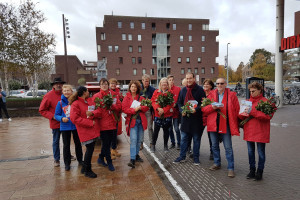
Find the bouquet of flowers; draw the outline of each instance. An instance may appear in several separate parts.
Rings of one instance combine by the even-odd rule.
[[[161,93],[156,100],[156,103],[161,107],[159,108],[163,108],[167,106],[172,104],[174,101],[174,95],[170,92],[169,91],[166,93]],[[164,118],[162,114],[161,118]]]
[[[273,113],[275,113],[277,109],[276,105],[272,101],[272,97],[265,102],[262,100],[260,100],[256,107],[255,107],[257,111],[260,111],[267,115],[269,115],[271,117]],[[253,116],[250,116],[244,120],[240,122],[239,127],[243,128],[244,125],[250,120],[254,118]]]
[[[150,108],[152,107],[152,103],[150,99],[146,98],[148,99],[144,99],[142,100],[140,105],[142,106],[146,106]],[[140,109],[138,112],[137,110],[137,113],[133,115],[133,119],[136,119],[139,114],[141,111]]]
[[[194,109],[198,106],[196,105],[197,104],[193,105],[189,102],[188,102],[183,106],[181,107],[182,111],[182,113],[185,113],[187,117],[191,116],[189,115],[192,114],[193,110],[192,112],[193,107]]]
[[[146,94],[147,88],[144,88],[142,91],[142,96],[146,98]]]
[[[112,108],[111,107],[114,102],[113,96],[114,98],[115,96],[116,95],[112,96],[111,94],[108,94],[104,96],[103,99],[101,99],[98,97],[96,97],[94,101],[95,103],[95,108],[97,109],[99,107],[107,110],[111,110],[112,113],[113,114],[116,121],[119,121],[119,119],[115,112],[110,109]]]
[[[204,106],[210,105],[214,103],[216,103],[208,98],[203,98],[202,100],[201,107],[206,107]],[[219,116],[222,116],[225,120],[226,118],[226,116],[222,113],[220,109],[216,109],[217,113],[221,115]]]

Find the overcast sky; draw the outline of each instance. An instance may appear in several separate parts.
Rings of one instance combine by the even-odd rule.
[[[273,53],[275,52],[276,9],[276,0],[175,0],[86,0],[82,1],[74,0],[33,0],[33,2],[38,2],[37,9],[42,10],[47,20],[42,27],[45,31],[55,33],[57,45],[56,48],[57,54],[64,54],[62,19],[62,13],[69,19],[69,25],[71,34],[71,38],[67,40],[68,55],[77,55],[79,60],[96,61],[96,48],[95,27],[103,26],[104,15],[115,15],[138,16],[158,17],[179,18],[187,18],[210,19],[210,29],[219,29],[219,56],[218,60],[219,64],[224,64],[224,57],[226,54],[226,46],[229,42],[229,65],[235,69],[242,62],[247,63],[254,50],[260,48],[264,48]],[[284,36],[286,37],[294,35],[294,13],[300,10],[300,0],[285,0],[285,9]],[[8,2],[19,3],[21,0],[0,0],[2,2]]]

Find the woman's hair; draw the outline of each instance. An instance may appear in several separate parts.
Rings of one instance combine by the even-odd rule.
[[[86,93],[87,89],[87,88],[83,86],[80,86],[76,89],[78,90],[74,93],[68,98],[69,104],[70,106],[74,101],[78,100],[78,97],[82,97],[85,91]]]
[[[64,89],[68,88],[72,90],[73,92],[73,87],[72,86],[68,84],[64,84],[62,87],[62,89]]]
[[[107,83],[109,87],[109,82],[106,78],[102,78],[99,82],[99,86],[100,85],[103,83],[107,82]]]
[[[116,78],[113,78],[109,79],[109,82],[110,84],[113,83],[117,84],[118,82]]]
[[[130,88],[132,84],[135,84],[137,88],[137,92],[135,93],[140,94],[141,90],[141,85],[140,81],[136,80],[131,80],[128,87],[128,92],[130,92],[131,94]]]
[[[161,85],[163,81],[166,81],[167,83],[168,84],[168,79],[165,77],[161,79],[159,83],[159,88],[158,88],[161,93],[162,89]],[[168,89],[170,89],[169,85],[168,85]]]
[[[183,80],[182,78],[182,85],[185,86],[187,85],[187,81],[185,77]]]
[[[210,89],[213,90],[215,86],[212,80],[210,79],[205,79],[203,82],[203,86],[205,83],[209,83],[207,84],[211,85],[212,88]]]
[[[262,92],[263,91],[263,87],[260,83],[256,82],[252,82],[252,83],[248,85],[248,89],[253,88],[261,91]]]

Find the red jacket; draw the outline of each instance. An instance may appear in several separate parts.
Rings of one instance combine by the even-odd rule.
[[[118,124],[117,131],[117,135],[123,134],[122,133],[122,126],[121,119],[122,115],[121,117],[122,112],[119,112],[118,118],[119,116],[120,120]],[[114,89],[116,90],[111,90],[117,93],[118,97],[118,99],[120,100],[121,104],[124,98],[123,94],[122,93],[119,88]]]
[[[52,91],[49,92],[44,96],[42,101],[40,105],[39,111],[42,116],[48,119],[49,119],[50,127],[52,129],[59,129],[60,127],[60,122],[54,119],[53,118],[55,114],[55,111],[57,103],[61,100],[61,91],[55,91],[53,87]]]
[[[100,131],[99,118],[95,118],[91,115],[88,119],[86,113],[87,109],[88,111],[88,106],[93,105],[93,102],[89,101],[92,99],[87,99],[85,100],[79,97],[78,96],[78,100],[74,101],[71,106],[70,118],[71,120],[76,126],[78,133],[79,138],[81,142],[83,142],[96,138],[100,136]],[[93,124],[93,121],[95,121],[95,124]]]
[[[156,100],[160,94],[164,94],[161,92],[160,93],[158,89],[156,90],[155,90],[153,94],[151,99],[152,103],[152,106],[154,111],[155,117],[160,117],[158,113],[157,108],[160,108],[159,104],[156,103]],[[168,117],[172,117],[173,116],[174,106],[174,101],[172,104],[167,106],[161,109],[165,110],[164,111],[164,118]],[[172,91],[169,92],[173,93]]]
[[[111,90],[106,90],[108,91],[99,90],[101,91],[97,93],[93,96],[92,100],[94,103],[95,98],[98,97],[102,100],[104,96],[110,93],[113,97],[114,95],[116,96],[112,98],[116,98],[116,104],[114,104],[111,106],[111,110],[100,108],[96,109],[98,110],[94,112],[95,117],[99,117],[99,112],[101,113],[101,117],[100,121],[101,131],[109,130],[113,130],[117,129],[116,124],[117,126],[117,122],[112,112],[113,111],[118,117],[118,114],[121,110],[122,109],[122,105],[120,101],[117,97],[118,95],[114,92]]]
[[[239,131],[238,122],[239,104],[238,99],[235,92],[230,91],[227,87],[226,89],[228,92],[228,100],[227,104],[228,104],[227,116],[227,120],[229,120],[229,123],[231,135],[235,135],[239,136],[240,135]],[[212,107],[212,105],[209,105],[202,108],[202,112],[207,116],[207,131],[210,132],[216,132],[217,130],[217,112]],[[218,93],[216,88],[215,90],[213,90],[211,95],[207,97],[215,102],[219,102],[217,101],[218,97]]]
[[[132,118],[130,122],[130,119],[132,115],[136,114],[135,110],[134,108],[130,108],[133,101],[134,100],[138,100],[138,97],[140,102],[144,99],[145,99],[144,97],[140,96],[140,99],[138,94],[133,100],[131,93],[129,91],[124,98],[123,102],[122,103],[122,111],[126,114],[127,114],[125,123],[127,135],[129,136],[130,134],[130,128],[133,128],[135,125],[136,121],[137,120]],[[145,106],[141,106],[141,110],[140,115],[142,123],[143,129],[146,130],[147,128],[147,119],[145,115],[145,112],[149,110],[149,107]],[[129,122],[130,123],[130,127],[129,124]]]
[[[253,142],[268,143],[270,142],[270,120],[272,119],[273,115],[271,116],[267,115],[260,111],[257,111],[255,107],[256,107],[260,100],[266,101],[268,100],[267,99],[261,95],[260,95],[256,97],[250,97],[250,101],[252,102],[252,107],[251,111],[249,115],[254,117],[254,118],[248,121],[244,126],[244,140]],[[243,120],[247,117],[240,115],[239,114],[239,118]]]
[[[177,104],[178,97],[181,89],[180,87],[173,85],[173,88],[172,86],[171,90],[174,95],[174,103]],[[177,106],[173,108],[173,118],[179,118],[179,111],[178,104]]]
[[[203,126],[205,127],[207,124],[207,114],[206,116],[204,112],[203,115]],[[212,89],[206,97],[207,98],[211,97],[212,95]]]

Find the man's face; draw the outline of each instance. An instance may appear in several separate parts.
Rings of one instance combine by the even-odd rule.
[[[115,90],[117,85],[115,82],[111,82],[109,85],[110,89]]]
[[[53,86],[54,90],[57,91],[61,91],[62,89],[62,85],[64,84],[60,83],[55,83]]]
[[[150,83],[150,80],[148,79],[143,79],[142,81],[144,88],[148,88]]]
[[[188,87],[189,86],[193,85],[193,84],[195,81],[195,79],[192,74],[187,74],[186,77]]]
[[[174,78],[172,77],[168,79],[168,83],[170,87],[173,87],[174,83]]]
[[[216,82],[217,88],[219,93],[223,93],[224,92],[227,85],[227,84],[224,79],[220,78],[219,79],[218,78]]]

